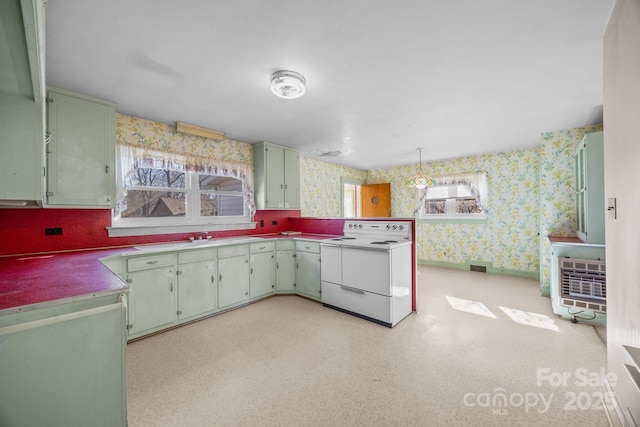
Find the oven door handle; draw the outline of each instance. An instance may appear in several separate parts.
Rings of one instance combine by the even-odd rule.
[[[349,287],[342,285],[339,287],[343,290],[364,295],[365,293],[365,291],[354,288]]]

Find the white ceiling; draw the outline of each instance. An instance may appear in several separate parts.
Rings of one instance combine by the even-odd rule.
[[[171,124],[182,121],[225,132],[228,138],[251,143],[267,141],[300,149],[303,155],[366,170],[418,163],[418,148],[423,146],[423,161],[498,152],[537,146],[542,132],[602,122],[602,36],[615,0],[270,0],[197,0],[175,1],[141,0],[49,0],[46,4],[47,32],[47,83],[116,102],[118,112]],[[270,93],[269,76],[281,68],[300,72],[307,79],[307,93],[298,100],[283,100]],[[337,157],[316,157],[320,152],[338,150],[350,153]]]

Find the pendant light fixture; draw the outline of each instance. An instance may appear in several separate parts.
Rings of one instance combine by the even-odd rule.
[[[271,74],[271,91],[278,97],[286,99],[295,99],[301,97],[306,91],[305,87],[306,81],[304,77],[299,73],[293,71],[281,70]]]
[[[434,185],[435,181],[432,178],[428,177],[422,173],[421,155],[423,148],[418,148],[419,154],[420,155],[419,172],[411,178],[407,179],[406,184],[413,188],[419,189],[423,189],[430,185]]]

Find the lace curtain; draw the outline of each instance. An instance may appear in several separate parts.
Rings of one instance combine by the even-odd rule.
[[[478,172],[474,173],[469,173],[441,176],[434,177],[435,184],[419,191],[417,196],[418,202],[414,212],[414,217],[421,214],[423,205],[428,198],[428,189],[431,187],[447,187],[455,185],[463,185],[469,189],[473,197],[477,199],[482,209],[483,213],[488,213],[488,206],[487,202],[488,194],[486,172]]]
[[[116,202],[119,207],[124,200],[127,190],[135,180],[131,179],[131,175],[135,174],[134,170],[138,167],[166,169],[174,171],[185,172],[189,171],[213,175],[233,177],[242,180],[246,206],[251,217],[255,214],[255,206],[253,202],[253,174],[252,165],[248,164],[222,161],[216,159],[197,156],[188,156],[159,151],[150,150],[140,147],[116,144],[117,177]]]

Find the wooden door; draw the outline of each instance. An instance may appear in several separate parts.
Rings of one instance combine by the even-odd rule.
[[[362,217],[391,217],[390,190],[390,182],[381,184],[361,185],[362,211]]]

